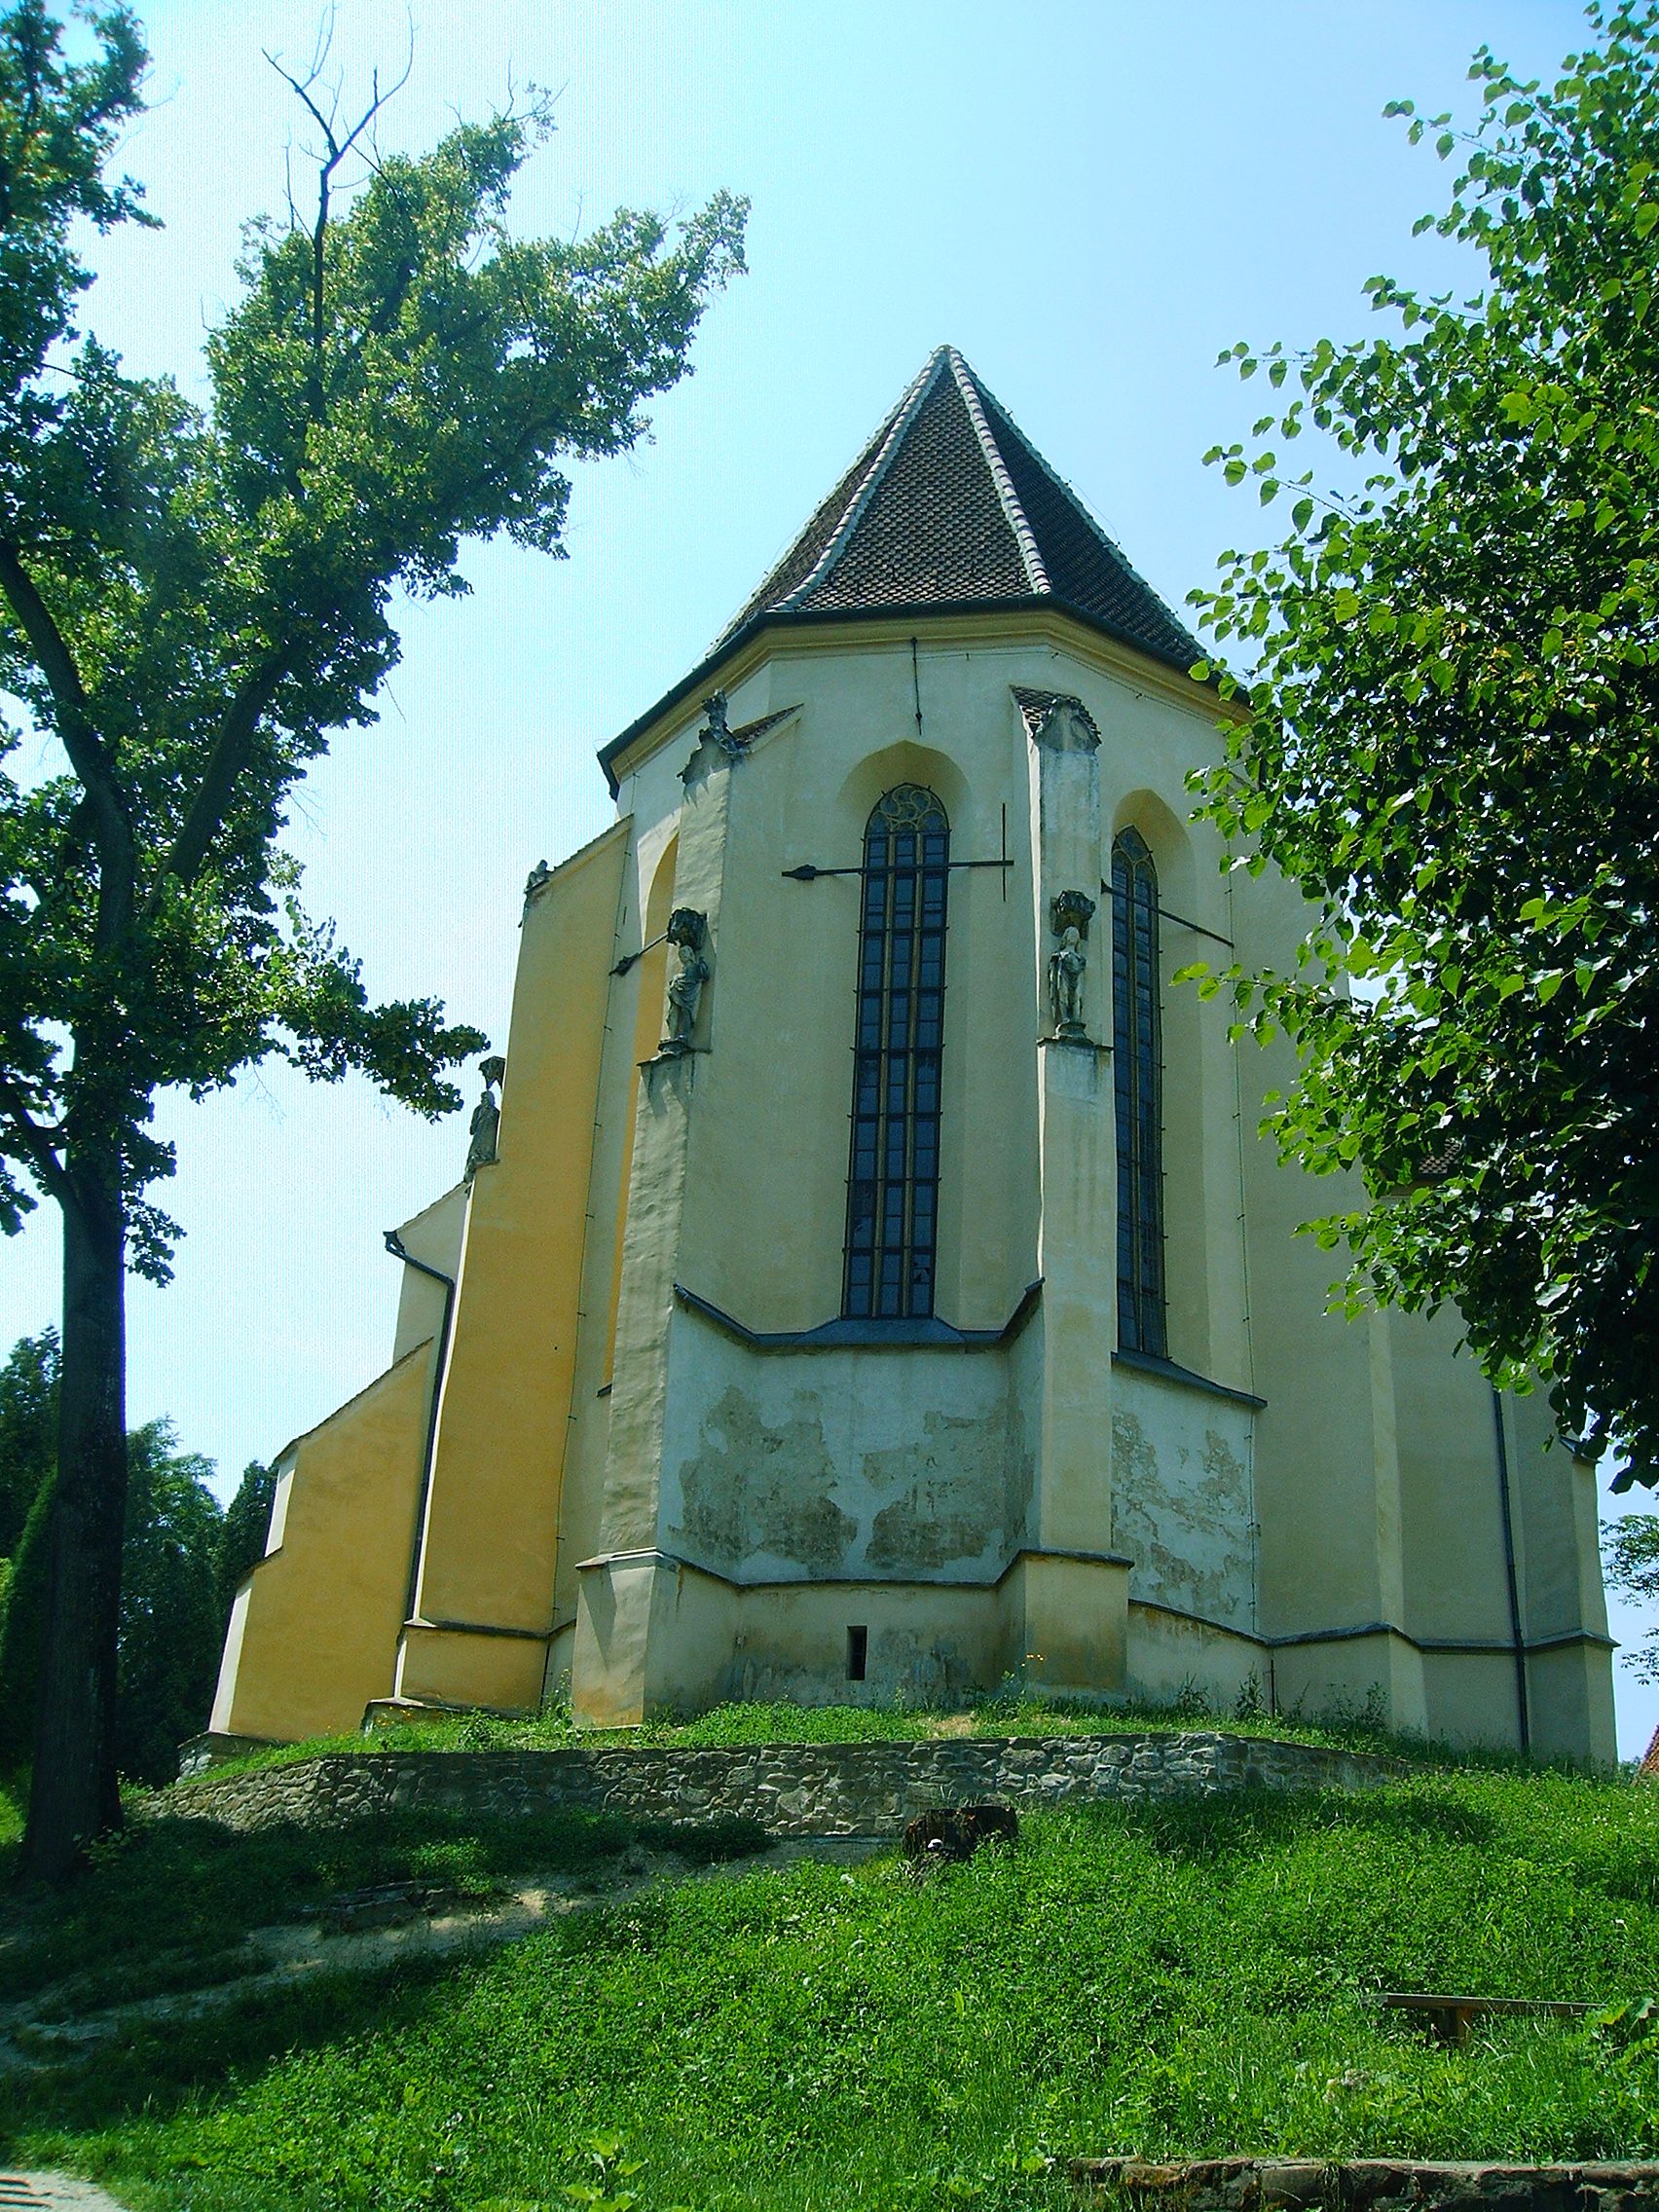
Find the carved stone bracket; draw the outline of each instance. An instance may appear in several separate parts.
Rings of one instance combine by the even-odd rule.
[[[1088,940],[1090,919],[1096,909],[1096,902],[1081,890],[1063,890],[1053,895],[1051,903],[1051,927],[1055,937],[1061,937],[1067,928],[1076,928],[1081,939]]]

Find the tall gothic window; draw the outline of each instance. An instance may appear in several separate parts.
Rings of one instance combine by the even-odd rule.
[[[870,814],[866,832],[843,1311],[854,1317],[901,1318],[930,1316],[934,1308],[945,936],[949,830],[945,811],[933,791],[905,784],[885,793]]]
[[[1119,1337],[1123,1346],[1161,1357],[1167,1356],[1163,1262],[1160,992],[1157,873],[1150,850],[1133,829],[1123,831],[1113,846],[1113,991],[1118,1186],[1117,1240]]]

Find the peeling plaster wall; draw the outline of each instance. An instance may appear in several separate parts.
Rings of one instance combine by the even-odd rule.
[[[1130,1600],[1165,1605],[1244,1632],[1254,1629],[1250,1409],[1117,1367],[1114,1374],[1113,1453],[1114,1478],[1114,1548],[1131,1557]]]
[[[663,1542],[672,1553],[743,1580],[846,1576],[881,1580],[989,1581],[1025,1540],[1033,1464],[1006,1352],[834,1350],[756,1354],[695,1314],[674,1316],[662,1510]]]

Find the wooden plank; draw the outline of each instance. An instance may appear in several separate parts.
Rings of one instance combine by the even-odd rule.
[[[1422,2014],[1425,2025],[1445,2043],[1466,2043],[1473,2018],[1483,2015],[1580,2016],[1599,2009],[1588,2002],[1487,1997],[1434,1993],[1384,1992],[1382,1998],[1382,2007]]]

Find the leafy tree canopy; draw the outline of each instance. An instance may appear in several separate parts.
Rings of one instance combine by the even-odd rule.
[[[175,1778],[179,1744],[206,1725],[228,1616],[218,1595],[226,1567],[226,1521],[209,1488],[214,1463],[199,1455],[179,1451],[172,1423],[160,1419],[131,1431],[128,1438],[129,1480],[124,1537],[115,1735],[119,1771],[126,1778],[159,1787]],[[0,1765],[12,1770],[26,1763],[32,1749],[47,1623],[49,1535],[55,1487],[49,1451],[0,1595]],[[8,1363],[6,1374],[31,1363],[19,1357],[52,1341],[22,1339]],[[55,1352],[46,1361],[49,1391],[56,1391]]]
[[[58,1356],[57,1332],[49,1328],[36,1337],[18,1340],[0,1372],[0,1557],[14,1558],[33,1501],[55,1463]]]
[[[1470,69],[1484,103],[1472,129],[1392,109],[1458,168],[1446,211],[1421,220],[1482,265],[1474,296],[1423,296],[1383,276],[1366,287],[1391,328],[1367,342],[1233,354],[1275,395],[1244,445],[1212,453],[1230,480],[1290,504],[1290,533],[1273,551],[1224,555],[1218,588],[1197,596],[1207,625],[1248,675],[1220,680],[1236,712],[1224,764],[1200,782],[1203,813],[1260,867],[1271,861],[1300,884],[1318,913],[1291,973],[1207,975],[1201,988],[1235,994],[1242,1027],[1294,1039],[1297,1074],[1271,1118],[1282,1149],[1318,1172],[1357,1169],[1364,1191],[1315,1226],[1322,1243],[1350,1250],[1347,1305],[1456,1306],[1490,1376],[1514,1388],[1542,1376],[1567,1433],[1619,1450],[1627,1481],[1659,1482],[1659,1286],[1652,1272],[1659,1202],[1659,18],[1647,7],[1590,12],[1591,42],[1551,88],[1521,82],[1484,48]],[[1295,468],[1295,441],[1311,428],[1335,439],[1350,493]]]
[[[375,142],[379,93],[351,123],[317,74],[290,82],[318,138],[308,212],[247,226],[240,296],[205,345],[209,398],[196,405],[167,378],[136,378],[72,320],[88,279],[71,227],[138,215],[135,188],[103,180],[117,131],[141,103],[142,46],[126,6],[92,18],[93,60],[72,67],[46,0],[15,0],[0,13],[0,690],[52,744],[53,772],[34,782],[5,771],[18,732],[0,728],[0,1228],[13,1230],[41,1194],[59,1204],[65,1229],[62,1382],[40,1728],[24,1861],[30,1873],[64,1879],[90,1836],[119,1821],[114,1747],[127,1449],[124,1407],[125,1271],[165,1279],[176,1232],[149,1196],[174,1156],[151,1131],[158,1093],[204,1096],[273,1051],[326,1081],[353,1068],[426,1116],[461,1102],[444,1069],[485,1041],[427,999],[375,1006],[330,924],[307,916],[281,838],[294,787],[336,730],[373,722],[375,690],[397,661],[394,594],[460,594],[462,543],[503,533],[522,546],[558,553],[569,498],[568,457],[621,454],[645,433],[645,400],[680,380],[706,303],[741,266],[745,204],[722,193],[678,225],[630,209],[576,240],[523,240],[507,219],[514,176],[551,129],[542,107],[461,124],[424,155],[383,151]]]
[[[176,1778],[178,1745],[207,1724],[225,1627],[217,1599],[223,1515],[208,1487],[214,1464],[197,1454],[180,1453],[171,1423],[158,1419],[131,1433],[129,1440],[129,1482],[120,1618],[116,1757],[122,1775],[159,1788]]]
[[[116,116],[136,103],[120,86],[133,32],[121,14],[103,26],[113,46],[99,71],[67,71],[39,0],[0,21],[0,192],[31,100],[59,117],[26,235],[33,248],[3,295],[26,310],[27,341],[0,349],[0,682],[62,746],[63,771],[30,788],[0,780],[0,1093],[11,1105],[0,1137],[15,1170],[0,1187],[0,1219],[15,1227],[33,1182],[52,1189],[81,1134],[117,1152],[136,1266],[164,1275],[171,1231],[143,1196],[173,1159],[147,1131],[155,1093],[174,1087],[202,1096],[273,1049],[327,1080],[355,1067],[426,1115],[460,1103],[441,1067],[483,1041],[425,1001],[371,1006],[354,961],[297,903],[297,870],[278,846],[291,789],[336,728],[374,721],[373,693],[397,659],[393,593],[459,594],[461,541],[498,533],[557,553],[570,492],[561,458],[626,451],[647,427],[639,402],[678,380],[706,297],[741,265],[742,205],[721,195],[673,233],[655,215],[626,211],[576,241],[518,240],[506,222],[513,176],[549,129],[541,110],[458,126],[429,155],[372,157],[347,198],[352,136],[315,110],[326,142],[315,222],[248,225],[240,301],[206,342],[212,401],[193,406],[168,379],[132,379],[95,339],[80,343],[67,379],[40,373],[86,277],[67,242],[70,215],[130,213],[134,195],[96,182],[108,133],[83,116],[100,86]],[[51,150],[66,133],[78,167]]]
[[[1608,1587],[1648,1604],[1659,1599],[1659,1515],[1632,1512],[1619,1521],[1604,1524],[1602,1533],[1604,1577]],[[1649,1627],[1639,1643],[1621,1653],[1622,1661],[1641,1681],[1659,1682],[1659,1627]]]

